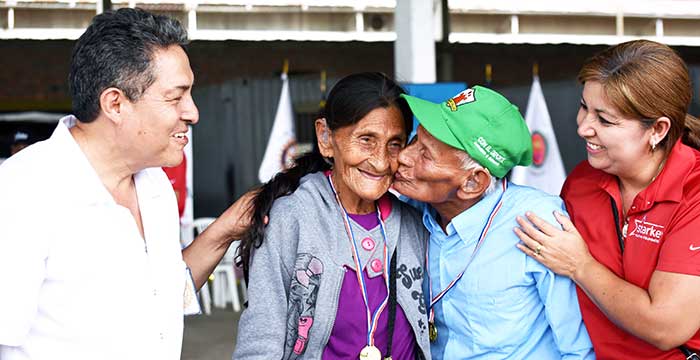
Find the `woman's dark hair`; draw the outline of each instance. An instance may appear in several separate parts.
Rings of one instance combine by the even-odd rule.
[[[358,123],[363,118],[374,109],[381,108],[397,107],[402,113],[406,131],[410,131],[412,127],[412,114],[405,100],[399,96],[406,92],[394,81],[382,73],[374,72],[368,72],[349,75],[339,80],[331,90],[325,105],[317,118],[325,118],[327,126],[331,131]],[[301,178],[308,174],[328,170],[332,168],[321,155],[315,139],[313,150],[297,159],[294,167],[278,174],[260,188],[258,193],[252,202],[253,210],[250,227],[243,237],[237,255],[236,264],[242,267],[246,281],[248,280],[248,271],[251,258],[254,248],[259,248],[264,238],[265,232],[264,218],[268,215],[275,200],[280,197],[292,194],[298,187]]]

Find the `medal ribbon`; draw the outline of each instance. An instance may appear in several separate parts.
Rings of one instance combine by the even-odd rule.
[[[356,269],[356,275],[366,309],[367,327],[367,344],[374,347],[374,335],[377,329],[378,321],[381,314],[388,303],[389,297],[388,289],[389,287],[389,276],[387,267],[389,263],[387,247],[387,239],[381,213],[380,206],[376,205],[377,212],[380,228],[384,242],[383,247],[383,258],[384,262],[383,271],[383,275],[387,289],[387,295],[378,308],[373,312],[371,312],[368,301],[366,284],[362,274],[363,270],[359,252],[352,229],[350,225],[350,219],[349,215],[341,203],[339,196],[333,184],[330,173],[327,177],[338,204],[342,210],[344,225],[349,238],[353,253],[353,259]]]
[[[459,274],[439,293],[433,297],[432,282],[430,275],[430,271],[429,252],[430,244],[427,244],[426,249],[426,271],[429,283],[429,292],[431,300],[429,306],[429,322],[434,324],[434,310],[433,305],[440,301],[445,294],[460,280],[473,260],[484,241],[487,233],[496,215],[501,208],[503,203],[503,196],[507,188],[507,179],[502,179],[502,187],[503,191],[500,196],[498,201],[492,210],[485,225],[482,230],[478,241],[463,271]]]

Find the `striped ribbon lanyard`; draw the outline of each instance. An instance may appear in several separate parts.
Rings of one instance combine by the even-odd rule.
[[[481,231],[478,241],[463,271],[459,274],[439,293],[433,297],[432,280],[430,274],[429,252],[430,244],[427,244],[426,249],[426,271],[429,283],[429,292],[431,300],[429,306],[429,336],[431,341],[435,341],[437,337],[437,329],[434,324],[434,305],[443,298],[443,297],[462,277],[475,257],[477,253],[484,241],[487,233],[496,215],[501,208],[503,203],[503,197],[507,188],[507,181],[504,177],[502,181],[502,192],[497,203],[492,210],[485,225]]]
[[[338,204],[342,210],[343,214],[343,219],[345,227],[353,252],[353,258],[356,269],[357,280],[360,287],[366,310],[367,324],[367,346],[377,349],[374,345],[374,335],[377,329],[378,321],[381,314],[388,303],[389,297],[389,276],[388,271],[389,257],[387,249],[387,240],[384,223],[382,217],[380,207],[376,206],[380,228],[384,242],[383,249],[383,261],[384,259],[383,274],[387,290],[387,295],[378,308],[373,313],[370,309],[367,294],[366,284],[362,274],[363,270],[359,252],[352,229],[350,225],[350,219],[349,215],[343,206],[329,174],[328,173],[327,177]]]

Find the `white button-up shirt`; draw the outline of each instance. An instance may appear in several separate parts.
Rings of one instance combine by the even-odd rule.
[[[76,120],[71,115],[61,120],[50,139],[31,146],[4,162],[0,169],[0,360],[34,359],[180,359],[183,327],[183,297],[186,281],[186,267],[181,254],[176,200],[169,182],[160,168],[146,169],[134,175],[145,238],[141,237],[134,219],[129,210],[115,202],[69,132]]]

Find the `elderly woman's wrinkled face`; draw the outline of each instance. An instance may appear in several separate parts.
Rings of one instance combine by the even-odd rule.
[[[334,130],[331,134],[332,156],[334,160],[333,177],[334,184],[347,211],[351,213],[363,213],[374,211],[374,202],[387,192],[392,182],[393,176],[398,166],[398,154],[405,144],[406,140],[406,131],[402,114],[398,108],[391,106],[387,108],[376,108],[355,124]]]
[[[624,177],[638,172],[641,165],[640,163],[650,152],[650,138],[653,130],[645,128],[639,120],[624,118],[608,101],[602,86],[599,82],[591,81],[585,83],[580,106],[577,116],[578,135],[586,141],[586,148],[589,162],[592,167],[606,172],[610,174]]]

